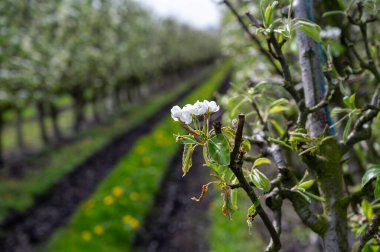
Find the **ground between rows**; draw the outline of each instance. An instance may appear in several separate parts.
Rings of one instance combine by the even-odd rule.
[[[135,142],[142,136],[151,132],[160,121],[167,116],[168,112],[173,105],[177,103],[194,90],[202,81],[198,80],[185,91],[179,95],[171,102],[163,107],[152,116],[145,120],[142,124],[131,129],[121,134],[114,138],[103,148],[95,153],[80,165],[57,182],[45,195],[41,196],[27,212],[7,219],[1,224],[1,232],[3,236],[0,242],[0,251],[21,252],[25,252],[32,251],[35,246],[48,239],[56,229],[65,224],[80,205],[82,201],[89,197],[93,192],[101,181],[109,174],[121,158],[127,154],[132,148]]]

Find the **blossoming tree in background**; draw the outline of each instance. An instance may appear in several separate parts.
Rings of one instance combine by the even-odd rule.
[[[257,215],[262,220],[271,238],[266,251],[277,251],[281,250],[282,214],[284,200],[290,200],[295,212],[305,225],[320,237],[324,250],[330,252],[363,251],[379,251],[380,203],[380,133],[379,126],[380,98],[380,56],[377,2],[373,0],[327,1],[300,0],[295,2],[262,0],[257,4],[253,1],[224,1],[223,2],[230,11],[226,16],[222,33],[225,52],[233,59],[236,71],[231,90],[221,101],[226,110],[224,124],[215,121],[211,127],[210,114],[220,108],[206,101],[172,109],[172,116],[188,133],[176,136],[178,141],[184,144],[183,167],[184,176],[192,165],[191,158],[195,148],[201,147],[206,165],[211,168],[212,180],[208,185],[204,185],[201,196],[193,199],[199,201],[204,197],[210,184],[215,184],[222,194],[224,202],[222,213],[230,217],[238,208],[236,192],[243,189],[252,204],[247,213],[247,221],[250,226]],[[275,169],[276,177],[262,171],[262,167]],[[246,41],[241,38],[241,28],[246,36]],[[200,123],[199,116],[203,116],[203,127]]]

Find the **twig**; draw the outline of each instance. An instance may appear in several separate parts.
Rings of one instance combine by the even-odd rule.
[[[282,73],[268,51],[263,47],[260,41],[250,30],[248,26],[235,8],[228,0],[223,0],[223,3],[227,6],[238,21],[243,30],[247,33],[250,39],[255,42],[258,47],[260,51],[264,56],[268,58],[269,62],[271,63],[275,70],[279,75],[282,75]]]
[[[230,154],[231,158],[229,167],[234,174],[238,180],[241,188],[243,188],[246,193],[253,203],[255,203],[259,200],[252,187],[245,178],[242,167],[243,163],[243,154],[240,150],[240,146],[242,141],[242,137],[245,120],[245,116],[243,114],[239,114],[239,120],[237,130],[235,136],[234,146],[233,150]],[[256,209],[257,214],[258,214],[264,223],[270,234],[272,239],[270,245],[267,249],[267,251],[277,251],[281,248],[281,244],[279,236],[271,221],[260,204]]]
[[[374,215],[376,216],[372,219],[372,223],[369,226],[365,234],[361,237],[358,249],[357,248],[357,252],[361,252],[366,243],[375,235],[379,232],[380,222],[380,211],[379,211]]]

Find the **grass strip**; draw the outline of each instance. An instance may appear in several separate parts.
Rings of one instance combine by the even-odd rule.
[[[45,192],[57,181],[63,176],[71,171],[95,152],[102,148],[114,137],[142,123],[147,118],[154,114],[163,106],[168,103],[191,86],[193,82],[201,78],[205,77],[201,75],[196,77],[191,81],[178,85],[169,92],[164,93],[148,99],[141,104],[136,104],[129,106],[127,116],[118,117],[113,119],[105,125],[96,126],[83,132],[79,137],[79,139],[71,144],[65,145],[58,149],[51,150],[45,157],[33,164],[33,167],[38,167],[38,169],[30,170],[21,179],[17,178],[10,178],[7,176],[0,176],[0,223],[13,209],[22,212],[26,210],[33,205],[35,198]]]
[[[171,119],[168,110],[168,115],[156,128],[152,133],[141,138],[135,145],[130,153],[121,160],[114,170],[99,186],[91,198],[84,202],[73,217],[68,226],[58,231],[48,243],[40,251],[66,251],[105,251],[109,252],[116,251],[127,251],[131,250],[133,236],[143,221],[145,216],[153,203],[155,193],[159,190],[160,182],[170,159],[176,153],[178,146],[173,139],[173,133],[181,130]],[[183,104],[210,98],[221,84],[230,68],[230,64],[224,64],[213,76],[183,100]]]
[[[247,210],[250,206],[250,202],[244,198],[246,197],[243,191],[239,191],[238,195],[239,199],[239,205],[240,209],[234,214],[231,220],[222,214],[222,209],[223,201],[218,193],[209,210],[209,217],[212,223],[209,231],[210,251],[213,252],[229,252],[252,251],[265,251],[265,246],[257,229],[257,227],[254,222],[250,232],[247,223]]]

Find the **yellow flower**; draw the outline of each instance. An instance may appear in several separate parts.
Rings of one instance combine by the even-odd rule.
[[[151,164],[152,162],[152,161],[151,157],[145,156],[147,157],[142,158],[144,159],[142,160],[144,165],[147,166]]]
[[[165,139],[165,135],[164,132],[160,131],[157,131],[155,134],[155,138],[159,141]]]
[[[130,199],[133,201],[138,201],[140,198],[140,194],[136,192],[132,192],[131,194],[130,192]]]
[[[136,153],[143,154],[145,152],[145,148],[142,146],[138,146],[136,150],[138,152]]]
[[[115,199],[111,196],[106,196],[103,200],[103,201],[105,205],[109,205],[113,204],[114,200]]]
[[[117,186],[118,187],[114,187],[112,190],[112,194],[117,198],[120,197],[123,193],[123,189],[121,187]]]
[[[88,241],[90,241],[92,238],[92,236],[90,232],[86,231],[82,232],[81,236],[83,240]]]
[[[123,223],[128,225],[133,229],[137,229],[140,225],[140,221],[135,218],[129,215],[125,215],[122,219]]]
[[[94,227],[94,233],[98,235],[102,235],[104,232],[104,228],[102,226],[98,225]]]

